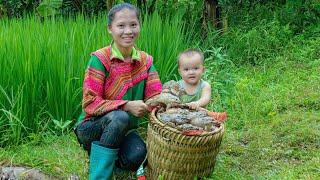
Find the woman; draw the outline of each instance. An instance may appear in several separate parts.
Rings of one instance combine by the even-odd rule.
[[[134,6],[127,3],[123,3],[114,6],[108,13],[108,32],[111,34],[113,41],[111,45],[93,52],[86,70],[83,87],[83,99],[82,101],[83,111],[79,119],[79,123],[76,127],[76,132],[79,142],[90,155],[90,166],[89,179],[109,179],[115,166],[122,169],[136,171],[146,158],[146,145],[135,129],[138,125],[139,117],[141,117],[147,112],[147,105],[143,102],[147,99],[161,93],[162,87],[158,74],[152,62],[152,57],[144,52],[138,50],[135,46],[135,42],[139,35],[140,31],[139,10]]]

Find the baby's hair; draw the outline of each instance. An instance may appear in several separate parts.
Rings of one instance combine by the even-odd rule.
[[[204,56],[203,52],[198,49],[192,48],[190,48],[183,51],[184,52],[179,53],[177,60],[178,64],[179,65],[181,57],[181,56],[185,55],[187,56],[191,56],[196,54],[200,55],[202,64],[204,63]]]
[[[133,5],[129,3],[121,3],[116,5],[111,8],[108,14],[108,25],[110,26],[112,23],[114,19],[116,13],[124,9],[127,9],[135,11],[136,15],[138,20],[140,21],[140,13],[138,8]]]

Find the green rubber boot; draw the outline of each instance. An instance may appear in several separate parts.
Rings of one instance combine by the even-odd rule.
[[[118,149],[110,149],[99,145],[99,141],[96,141],[92,142],[90,158],[89,169],[89,180],[107,180],[111,179],[112,174],[115,163],[115,161],[117,158],[118,153]]]

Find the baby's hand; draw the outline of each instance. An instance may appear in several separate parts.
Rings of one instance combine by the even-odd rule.
[[[189,102],[191,103],[186,103],[187,106],[190,106],[188,107],[195,110],[199,109],[200,106],[198,102]]]

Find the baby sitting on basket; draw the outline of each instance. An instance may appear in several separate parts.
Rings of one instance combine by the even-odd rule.
[[[178,62],[178,71],[182,78],[182,79],[176,82],[172,80],[164,84],[162,93],[146,101],[146,104],[150,107],[157,107],[155,106],[165,107],[166,109],[161,108],[158,112],[157,117],[166,123],[179,129],[182,129],[183,133],[187,135],[200,135],[204,130],[208,131],[212,125],[225,121],[227,117],[226,113],[211,112],[203,108],[210,102],[211,96],[211,87],[209,83],[201,79],[202,75],[204,72],[204,57],[202,52],[196,49],[188,49],[179,54],[177,62]],[[210,125],[209,129],[206,125]]]

